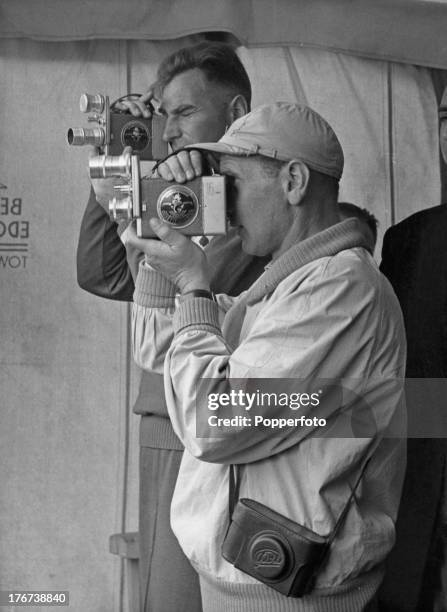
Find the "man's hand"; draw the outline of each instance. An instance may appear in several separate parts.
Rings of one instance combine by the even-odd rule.
[[[208,266],[206,257],[202,250],[187,237],[155,218],[151,218],[150,223],[151,227],[160,240],[138,238],[133,227],[128,227],[128,243],[145,253],[147,262],[175,284],[181,293],[199,289],[210,290]]]
[[[203,170],[202,155],[199,151],[193,150],[190,151],[184,150],[176,154],[171,156],[158,166],[157,170],[161,178],[168,181],[175,181],[181,183],[191,180],[202,175]]]
[[[150,118],[152,115],[152,111],[150,105],[148,108],[147,103],[151,102],[155,99],[156,83],[152,83],[147,90],[138,100],[124,100],[116,104],[115,107],[120,110],[128,112],[135,117],[139,117]]]

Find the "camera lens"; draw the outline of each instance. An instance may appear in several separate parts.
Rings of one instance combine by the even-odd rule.
[[[67,138],[68,144],[76,146],[90,145],[97,146],[103,146],[105,142],[105,131],[101,128],[70,128],[67,133]]]
[[[128,178],[131,173],[131,154],[127,152],[119,156],[113,156],[103,155],[94,157],[89,160],[90,176],[92,179],[99,178],[106,178],[116,176]]]
[[[94,95],[83,93],[80,98],[80,111],[84,113],[93,111],[95,112],[102,113],[104,109],[104,97],[100,94],[94,94]]]
[[[112,198],[109,202],[109,214],[111,218],[115,221],[123,220],[124,219],[128,220],[132,219],[133,205],[132,198],[130,196],[120,199],[116,198]]]

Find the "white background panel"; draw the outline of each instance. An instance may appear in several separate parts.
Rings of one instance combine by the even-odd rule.
[[[82,90],[123,90],[125,73],[120,43],[44,44],[21,40],[0,42],[2,79],[0,132],[3,145],[0,152],[1,182],[8,187],[0,191],[0,197],[22,198],[22,215],[0,215],[0,222],[29,221],[29,234],[26,267],[0,267],[1,296],[0,325],[2,332],[0,374],[2,402],[0,438],[1,492],[0,511],[2,551],[0,566],[0,588],[70,590],[71,610],[111,611],[117,601],[119,585],[118,562],[108,553],[108,537],[121,525],[121,451],[124,447],[122,405],[124,386],[123,350],[126,342],[126,307],[90,296],[77,287],[75,256],[80,221],[90,188],[86,171],[87,151],[70,148],[64,140],[68,126],[87,125],[77,106]]]

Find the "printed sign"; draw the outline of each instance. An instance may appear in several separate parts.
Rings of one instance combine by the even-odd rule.
[[[23,219],[23,202],[21,197],[11,197],[7,195],[7,186],[1,183],[0,202],[0,270],[10,270],[25,269],[27,266],[30,232],[30,224],[28,220]]]

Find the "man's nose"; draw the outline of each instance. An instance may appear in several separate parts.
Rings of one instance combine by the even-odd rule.
[[[179,127],[178,122],[175,118],[169,118],[169,116],[166,120],[163,133],[163,139],[165,142],[169,142],[179,137],[181,134]]]

